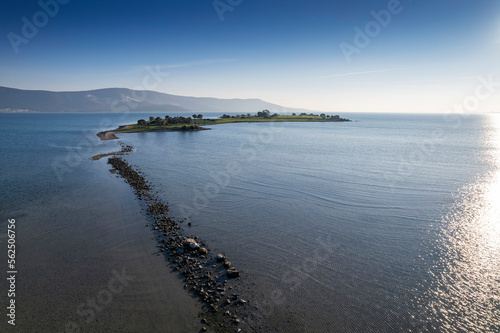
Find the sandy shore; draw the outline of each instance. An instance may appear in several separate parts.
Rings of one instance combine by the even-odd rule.
[[[179,128],[154,128],[154,127],[147,131],[141,130],[136,131],[126,128],[130,125],[121,125],[117,129],[106,131],[100,132],[96,134],[101,140],[109,140],[120,139],[114,134],[121,133],[138,133],[159,132],[167,132],[190,131],[195,131],[210,130],[210,128],[200,127],[194,130],[187,130]],[[123,130],[127,130],[126,132]]]
[[[97,136],[102,140],[111,140],[118,139],[118,138],[115,134],[115,132],[111,131],[103,131],[105,132],[101,132],[97,133]]]

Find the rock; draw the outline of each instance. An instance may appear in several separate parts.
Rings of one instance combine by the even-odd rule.
[[[218,254],[217,257],[217,262],[223,262],[225,260],[225,256],[222,254]]]
[[[196,243],[196,241],[192,238],[186,238],[185,240],[184,238],[183,245],[187,247],[191,245],[192,243]]]
[[[234,267],[227,270],[227,277],[230,278],[235,278],[240,276],[240,274],[238,270],[237,271]]]
[[[201,248],[200,247],[199,252],[201,255],[206,255],[208,252],[206,248]]]
[[[189,248],[196,249],[200,248],[199,244],[195,242],[188,245],[191,247]]]
[[[225,261],[224,264],[223,264],[226,269],[230,268],[231,266],[231,262],[229,261]]]

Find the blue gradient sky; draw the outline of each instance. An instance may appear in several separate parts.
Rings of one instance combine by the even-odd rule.
[[[39,32],[25,44],[20,44],[16,54],[7,35],[12,32],[22,37],[23,16],[33,23],[33,15],[42,10],[37,1],[1,0],[0,5],[0,85],[18,88],[62,91],[117,87],[139,88],[147,75],[146,66],[157,67],[169,75],[153,90],[174,94],[226,98],[258,98],[286,106],[328,111],[444,112],[474,93],[479,83],[478,77],[493,75],[493,81],[500,81],[500,2],[496,0],[400,0],[400,13],[391,15],[391,22],[370,38],[370,43],[347,61],[339,45],[343,43],[354,45],[355,27],[364,30],[367,23],[374,19],[369,12],[385,10],[391,2],[374,0],[351,1],[312,0],[304,1],[268,0],[243,0],[220,18],[211,0],[82,1],[72,0],[60,7],[58,13],[39,28]],[[500,111],[500,85],[490,97],[482,101],[476,112]]]

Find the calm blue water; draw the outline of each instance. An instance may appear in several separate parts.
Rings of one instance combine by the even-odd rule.
[[[120,139],[136,149],[126,160],[139,167],[169,204],[174,217],[188,219],[194,226],[189,230],[207,241],[214,252],[223,251],[243,273],[245,286],[241,293],[258,302],[255,320],[263,320],[282,326],[282,331],[321,332],[343,331],[362,332],[411,331],[470,332],[498,331],[500,295],[500,217],[496,203],[500,197],[500,120],[498,114],[448,118],[438,115],[366,114],[341,114],[356,121],[348,123],[228,124],[195,133],[149,133],[120,135]],[[20,201],[28,205],[31,199],[43,197],[48,199],[96,177],[96,164],[106,173],[105,161],[89,162],[83,157],[116,149],[117,142],[98,142],[91,134],[100,130],[99,122],[105,118],[111,121],[104,129],[135,121],[145,115],[30,114],[26,115],[0,115],[2,188],[6,190],[1,202],[2,210],[21,214]]]

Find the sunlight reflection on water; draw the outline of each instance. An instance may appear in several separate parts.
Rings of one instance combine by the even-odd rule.
[[[489,174],[463,189],[460,193],[451,213],[443,219],[443,228],[441,232],[439,249],[441,258],[439,264],[433,268],[431,274],[436,280],[428,296],[429,302],[426,307],[428,324],[432,322],[430,329],[451,332],[500,332],[500,115],[490,115],[484,139],[489,149],[486,157],[491,167]]]

